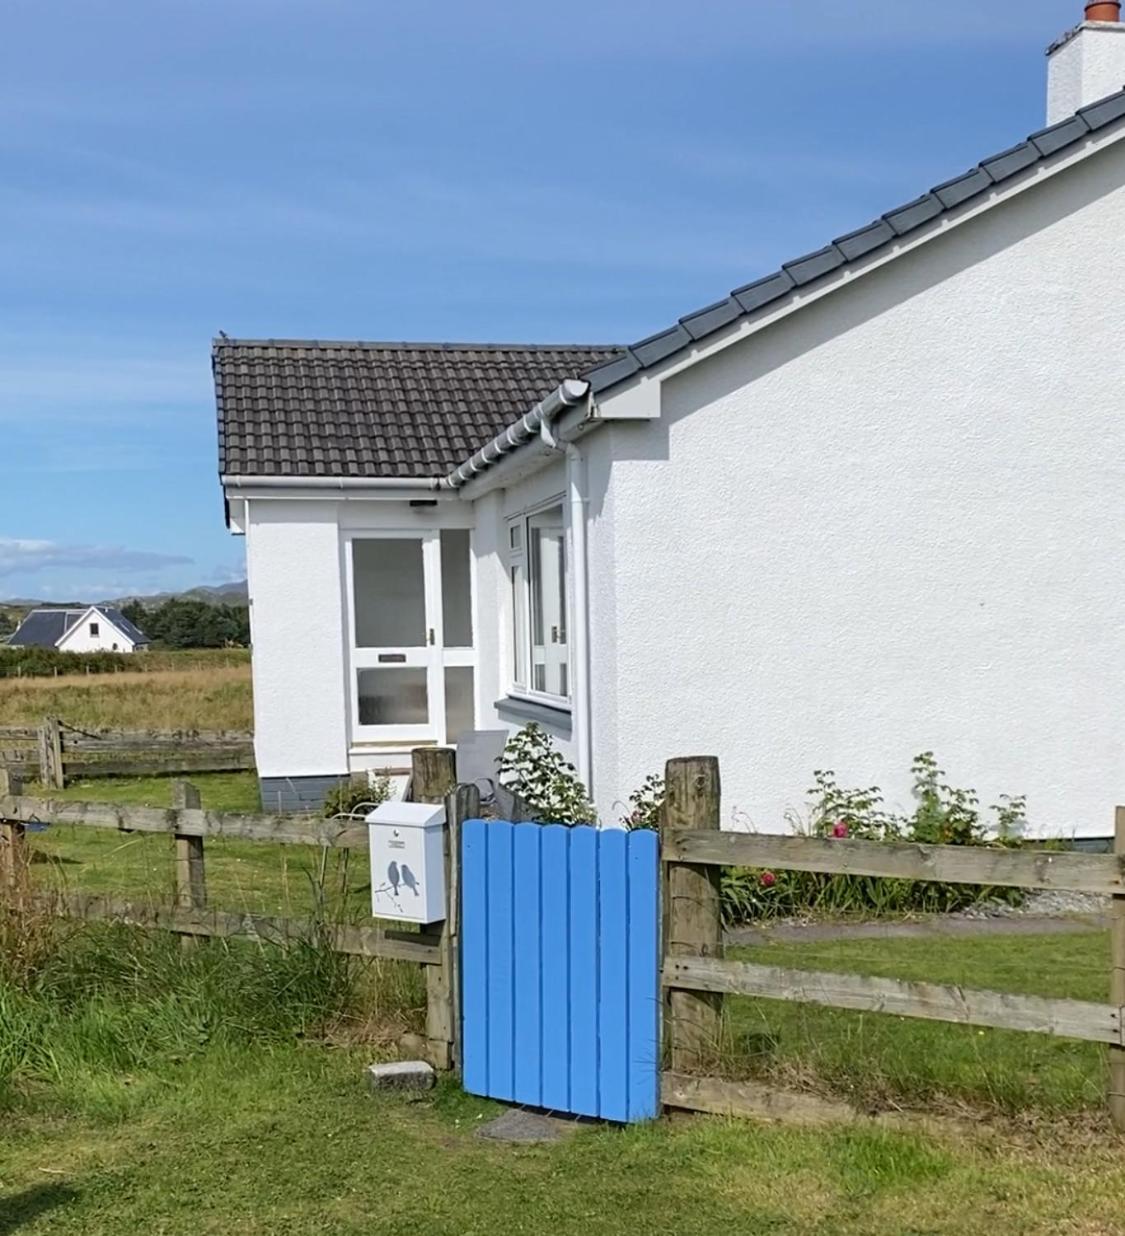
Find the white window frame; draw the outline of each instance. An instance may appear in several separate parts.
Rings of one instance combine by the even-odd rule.
[[[509,697],[543,704],[549,707],[571,711],[572,694],[565,696],[532,689],[532,587],[530,553],[531,525],[535,517],[555,508],[561,508],[565,555],[563,585],[563,621],[568,634],[571,627],[571,549],[565,495],[560,493],[505,519],[506,581],[510,618],[506,654]],[[569,633],[565,646],[567,650],[566,673],[568,689],[573,692],[573,665]],[[518,545],[513,545],[513,531],[518,531]],[[519,586],[515,586],[515,571],[519,572]]]

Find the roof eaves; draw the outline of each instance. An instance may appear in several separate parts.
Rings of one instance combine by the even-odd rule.
[[[679,319],[679,324],[695,342],[790,295],[795,289],[831,274],[935,220],[1082,140],[1089,134],[1125,118],[1125,89],[1086,107],[1062,121],[1032,134],[1026,141],[986,159],[968,171],[941,184],[919,198],[889,211],[869,225],[838,238],[823,249],[786,263],[778,271],[734,290],[731,296]],[[595,393],[601,393],[685,346],[682,341],[671,347],[675,326],[625,350],[627,355],[587,373]]]

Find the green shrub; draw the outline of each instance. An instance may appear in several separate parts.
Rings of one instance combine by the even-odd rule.
[[[503,786],[519,797],[525,807],[542,823],[592,824],[597,822],[596,813],[574,768],[555,747],[550,737],[539,724],[532,722],[509,739],[499,760],[500,779]]]
[[[986,899],[1000,899],[1016,905],[1023,899],[1022,890],[872,877],[734,868],[722,873],[722,901],[724,920],[729,924],[764,918],[775,918],[806,914],[861,914],[946,913],[960,910]],[[931,751],[916,756],[912,764],[915,811],[904,818],[886,811],[879,787],[848,789],[840,787],[832,770],[816,770],[809,797],[808,831],[814,836],[838,840],[901,841],[947,845],[988,845],[976,792],[951,786]],[[1026,799],[1004,795],[993,809],[999,845],[1017,845],[1026,810]]]
[[[53,648],[31,647],[0,647],[0,678],[31,677],[49,677],[68,674],[103,674],[121,672],[136,667],[137,654],[126,654],[107,652],[77,653],[60,651]]]
[[[330,818],[340,815],[351,815],[363,808],[369,811],[387,801],[391,793],[389,776],[377,776],[369,783],[365,780],[342,779],[326,796],[322,810],[323,817]]]

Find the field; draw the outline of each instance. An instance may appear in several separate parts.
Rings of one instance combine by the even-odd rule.
[[[239,942],[183,950],[172,937],[115,928],[33,923],[18,943],[46,941],[32,969],[5,977],[4,935],[0,947],[0,1236],[116,1236],[120,1233],[424,1236],[555,1232],[560,1236],[731,1232],[831,1236],[1106,1234],[1123,1231],[1125,1147],[1103,1116],[1105,1055],[1095,1046],[1063,1040],[736,998],[727,1001],[726,1071],[900,1115],[895,1122],[810,1130],[683,1116],[628,1130],[586,1125],[555,1146],[513,1147],[482,1141],[475,1132],[501,1109],[445,1083],[421,1101],[370,1096],[363,1082],[364,1065],[393,1055],[398,1034],[420,1028],[424,994],[418,969],[400,963],[345,961],[305,944],[279,948]],[[1108,977],[1106,935],[1092,930],[1071,935],[774,943],[736,950],[738,956],[771,964],[869,973],[1100,1000]],[[0,717],[0,723],[23,724],[53,711],[79,725],[249,728],[250,692],[246,667],[208,663],[107,679],[0,681]],[[367,896],[365,864],[301,848],[209,839],[206,845],[209,902],[218,907],[279,914],[364,916]],[[168,837],[55,826],[30,835],[38,884],[165,901],[171,890],[172,844]],[[63,796],[168,806],[170,779],[136,779],[74,783]],[[255,811],[256,778],[244,773],[196,775],[205,807]]]
[[[0,679],[0,726],[36,725],[46,716],[57,716],[74,727],[149,730],[249,731],[253,725],[249,654],[241,650],[211,652],[175,652],[138,655],[136,662],[146,668],[119,674]]]

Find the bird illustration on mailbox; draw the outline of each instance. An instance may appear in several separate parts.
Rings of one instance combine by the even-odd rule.
[[[372,913],[374,917],[424,924],[438,922],[446,917],[444,854],[444,808],[428,804],[391,802],[383,804],[367,817],[370,841]]]

